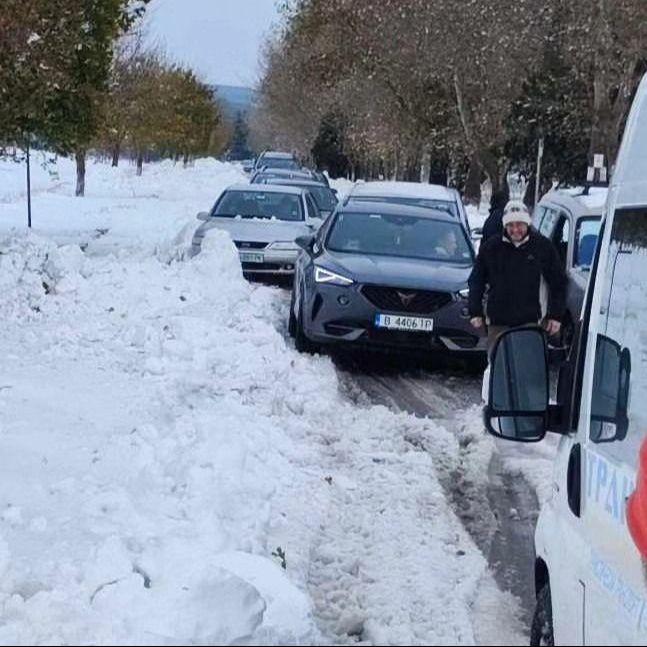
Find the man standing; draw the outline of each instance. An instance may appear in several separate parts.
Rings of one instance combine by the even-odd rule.
[[[475,265],[469,279],[469,311],[474,328],[481,328],[487,324],[488,334],[488,352],[490,352],[498,336],[508,328],[523,325],[538,325],[542,320],[540,290],[542,279],[546,282],[548,290],[548,303],[543,324],[549,336],[558,334],[561,327],[561,318],[565,309],[566,279],[557,251],[552,242],[531,228],[531,217],[525,205],[519,201],[511,201],[506,204],[502,218],[503,235],[490,238],[481,244]]]

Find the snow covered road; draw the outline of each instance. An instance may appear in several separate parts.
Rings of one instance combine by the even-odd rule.
[[[375,404],[339,374],[330,358],[300,356],[285,339],[286,297],[280,289],[248,284],[242,277],[235,249],[225,235],[215,236],[196,259],[185,258],[197,211],[208,208],[223,187],[241,177],[236,168],[206,160],[187,170],[169,163],[148,166],[140,179],[131,167],[89,166],[86,199],[73,198],[73,167],[62,159],[57,177],[36,173],[35,232],[25,234],[19,167],[0,164],[0,315],[3,321],[0,379],[0,643],[193,644],[319,644],[517,644],[525,639],[518,600],[500,590],[487,560],[467,530],[449,493],[452,480],[467,464],[477,478],[494,445],[474,423],[474,410],[459,411],[457,430],[444,427],[447,416],[423,419]],[[448,411],[457,406],[450,383],[438,395]]]

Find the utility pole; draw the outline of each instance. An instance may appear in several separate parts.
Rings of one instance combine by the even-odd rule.
[[[543,155],[544,147],[544,140],[543,136],[540,136],[538,143],[536,168],[535,187],[534,204],[534,208],[536,208],[539,198],[540,179],[541,173],[541,164]]]
[[[26,148],[26,163],[27,185],[27,194],[28,216],[28,228],[32,228],[31,209],[31,190],[30,167],[30,145],[29,136],[28,136]]]

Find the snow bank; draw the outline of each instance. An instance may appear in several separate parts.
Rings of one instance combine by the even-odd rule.
[[[430,421],[392,413],[383,407],[357,407],[346,396],[329,359],[299,355],[285,339],[286,293],[244,282],[234,246],[224,233],[210,237],[203,254],[184,261],[194,216],[188,212],[210,202],[217,188],[230,182],[231,169],[206,162],[188,170],[162,164],[148,172],[141,185],[129,176],[132,169],[117,170],[113,197],[106,196],[115,169],[97,168],[84,203],[68,195],[66,185],[57,188],[47,225],[28,235],[7,227],[19,205],[7,202],[2,208],[0,247],[0,310],[4,326],[0,347],[0,435],[3,445],[0,475],[0,643],[175,644],[179,643],[316,644],[323,641],[407,644],[474,644],[477,640],[475,606],[481,608],[484,590],[492,606],[510,607],[491,579],[485,562],[454,513],[441,482],[462,460],[458,437]],[[498,637],[514,642],[520,636],[513,617]],[[107,230],[96,239],[86,235],[97,227]]]

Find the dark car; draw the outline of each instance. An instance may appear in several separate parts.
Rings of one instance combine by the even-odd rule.
[[[287,178],[266,178],[263,183],[267,184],[276,185],[295,186],[307,189],[313,196],[321,212],[323,219],[331,214],[337,206],[338,202],[336,191],[316,181],[307,179],[295,178],[288,179]]]
[[[296,239],[303,250],[297,260],[288,327],[299,350],[309,350],[319,344],[337,344],[459,353],[482,360],[486,348],[484,335],[470,326],[467,305],[467,282],[474,260],[473,248],[460,222],[448,212],[409,206],[355,201],[339,208],[323,225],[316,236]]]
[[[258,157],[255,164],[255,170],[259,170],[263,168],[275,168],[297,170],[300,168],[298,161],[292,153],[276,151],[264,151]]]

